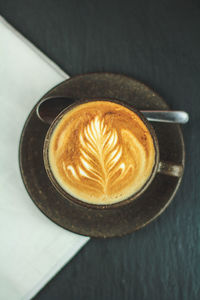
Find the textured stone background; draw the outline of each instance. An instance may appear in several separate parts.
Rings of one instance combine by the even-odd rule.
[[[151,86],[163,97],[173,109],[181,109],[189,112],[191,119],[189,124],[183,127],[183,131],[186,147],[186,165],[185,174],[180,188],[174,200],[167,210],[155,221],[143,229],[126,237],[106,240],[92,239],[70,263],[65,266],[53,280],[36,296],[34,300],[67,299],[107,300],[128,299],[141,300],[146,299],[171,300],[175,299],[188,300],[200,299],[200,133],[200,1],[158,0],[147,1],[143,0],[128,1],[66,0],[0,0],[0,13],[23,34],[67,72],[71,75],[94,71],[100,71],[121,72],[139,79]]]

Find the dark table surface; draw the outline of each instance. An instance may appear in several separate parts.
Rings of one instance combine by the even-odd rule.
[[[51,280],[35,298],[37,300],[63,299],[112,300],[132,299],[137,300],[149,299],[168,300],[178,299],[185,300],[200,299],[200,133],[200,2],[192,0],[154,0],[150,1],[138,0],[133,1],[63,0],[17,0],[0,0],[0,13],[23,34],[69,74],[74,75],[87,72],[94,72],[105,71],[123,73],[136,78],[150,85],[165,99],[172,109],[180,109],[189,112],[191,118],[189,123],[183,127],[183,131],[186,148],[186,167],[184,177],[180,188],[172,203],[160,217],[143,229],[122,238],[114,238],[105,240],[93,239]]]

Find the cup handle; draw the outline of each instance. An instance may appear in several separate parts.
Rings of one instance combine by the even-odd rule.
[[[50,125],[60,112],[67,107],[75,102],[75,99],[70,98],[66,97],[56,96],[52,96],[41,99],[39,102],[36,106],[36,114],[39,119],[43,122]]]
[[[158,165],[158,173],[159,173],[170,176],[176,177],[180,177],[182,176],[184,167],[181,165],[177,165],[171,162],[164,161],[160,161]]]

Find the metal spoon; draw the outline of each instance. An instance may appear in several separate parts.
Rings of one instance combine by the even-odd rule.
[[[71,104],[73,104],[75,100],[71,98],[61,97],[51,97],[43,100],[37,105],[36,111],[39,118],[44,122],[48,124],[51,124],[52,122],[59,113],[65,108]],[[189,114],[183,111],[178,111],[156,110],[141,110],[140,112],[150,121],[156,122],[175,123],[184,124],[188,122],[189,120]]]

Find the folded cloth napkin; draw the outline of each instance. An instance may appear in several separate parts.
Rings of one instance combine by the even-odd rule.
[[[0,132],[0,139],[1,143],[0,152],[0,300],[31,299],[74,255],[88,240],[88,237],[83,237],[72,233],[60,227],[52,222],[40,212],[38,208],[33,204],[26,191],[21,178],[18,163],[18,150],[20,135],[25,121],[33,106],[43,94],[55,85],[69,77],[57,66],[14,29],[0,16]]]

